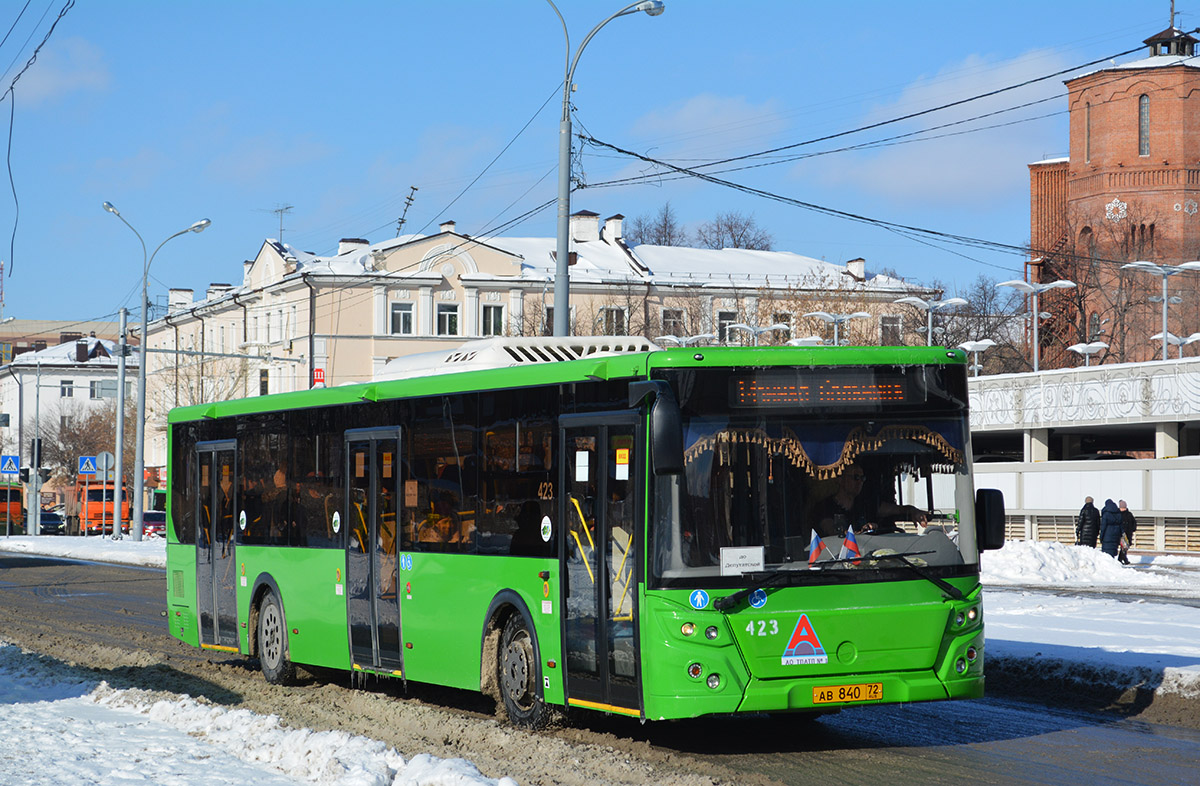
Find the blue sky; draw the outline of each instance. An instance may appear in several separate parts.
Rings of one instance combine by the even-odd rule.
[[[164,297],[168,286],[204,290],[210,282],[241,283],[242,263],[279,232],[278,207],[293,206],[283,219],[283,240],[313,253],[332,253],[340,237],[392,238],[410,186],[419,186],[404,231],[436,231],[439,221],[454,219],[460,231],[476,236],[553,198],[565,47],[561,23],[544,0],[390,2],[78,0],[0,108],[0,136],[15,105],[10,159],[19,217],[10,188],[0,188],[0,259],[6,260],[4,316],[63,320],[113,318],[119,307],[138,308],[142,253],[135,236],[100,204],[112,201],[152,248],[201,217],[212,219],[211,229],[170,241],[151,268],[151,299]],[[667,0],[662,16],[633,15],[611,21],[587,46],[575,75],[575,129],[622,148],[686,166],[786,146],[933,107],[1132,49],[1168,24],[1169,2],[933,3]],[[1002,128],[787,161],[722,175],[742,185],[873,218],[1016,245],[1029,241],[1028,162],[1067,154],[1064,76],[1000,96],[795,151],[813,152],[882,139],[1046,98],[1054,100],[947,130],[1024,120]],[[643,184],[576,191],[571,208],[630,217],[654,213],[667,200],[689,227],[728,210],[750,214],[775,237],[775,248],[838,262],[864,256],[869,270],[887,267],[914,281],[965,287],[982,273],[1000,280],[1020,276],[1021,256],[921,243],[879,228],[837,219],[703,182],[662,177]],[[8,87],[67,0],[32,0],[0,51],[0,90]],[[588,146],[580,159],[588,184],[653,172],[646,163]],[[622,2],[559,0],[574,46]],[[553,236],[553,206],[507,230],[513,236]],[[1200,11],[1180,2],[1182,28],[1200,26]],[[9,29],[23,2],[0,9],[0,32]]]

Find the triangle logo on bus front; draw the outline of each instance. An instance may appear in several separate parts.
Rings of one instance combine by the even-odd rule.
[[[828,656],[806,614],[802,613],[790,638],[781,660],[782,665],[828,664]]]

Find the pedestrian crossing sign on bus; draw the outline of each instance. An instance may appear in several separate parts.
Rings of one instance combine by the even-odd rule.
[[[19,474],[19,461],[17,455],[4,455],[0,457],[0,474]]]
[[[97,472],[95,456],[80,456],[78,464],[78,474],[96,474]]]

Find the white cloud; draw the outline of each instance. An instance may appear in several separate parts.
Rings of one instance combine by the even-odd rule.
[[[756,148],[759,143],[769,145],[788,125],[780,114],[778,102],[772,99],[756,105],[739,96],[721,96],[710,94],[700,94],[646,114],[634,122],[630,131],[645,145],[653,145],[663,156],[713,158],[740,154]]]
[[[1028,186],[1027,164],[1050,154],[1066,154],[1066,120],[1060,116],[987,130],[857,152],[839,153],[798,163],[793,174],[826,185],[865,188],[884,198],[942,205],[984,205],[1011,198]],[[1035,52],[1007,61],[993,61],[975,54],[931,77],[922,77],[908,86],[895,101],[875,107],[856,122],[864,125],[957,101],[1060,70],[1066,65],[1056,53]],[[1056,99],[967,124],[932,132],[934,136],[1066,110],[1066,93],[1060,76],[1028,86],[824,144],[821,149],[874,140],[957,121],[1044,98]]]
[[[35,62],[16,84],[15,93],[21,101],[35,104],[56,99],[75,92],[105,92],[111,83],[111,76],[102,51],[83,38],[70,37],[57,41],[52,40],[42,51]],[[14,74],[24,67],[27,57],[22,56],[12,69]]]

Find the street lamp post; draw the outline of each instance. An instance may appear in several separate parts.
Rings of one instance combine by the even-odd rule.
[[[850,320],[860,318],[869,318],[871,315],[867,312],[860,311],[848,314],[832,314],[828,312],[820,311],[806,313],[802,316],[818,318],[825,322],[833,325],[833,346],[840,346],[839,333],[839,327]]]
[[[139,354],[137,420],[136,424],[133,509],[131,513],[130,531],[135,541],[142,540],[143,520],[143,498],[145,485],[144,470],[144,451],[146,408],[145,401],[147,366],[148,271],[158,251],[170,240],[190,232],[199,233],[212,224],[208,218],[195,222],[187,228],[170,235],[147,258],[145,243],[140,234],[120,213],[111,203],[106,201],[102,207],[117,217],[135,234],[142,246],[144,259],[141,298],[141,332],[139,338]],[[119,499],[122,479],[117,478],[118,497]]]
[[[1088,343],[1077,343],[1066,348],[1070,351],[1073,351],[1085,357],[1085,367],[1090,366],[1090,357],[1109,347],[1106,342],[1100,341],[1095,341]]]
[[[897,303],[909,304],[927,312],[927,324],[926,328],[927,346],[932,346],[933,324],[933,316],[936,311],[963,305],[967,305],[968,301],[962,298],[954,297],[942,300],[927,300],[914,296],[907,296],[893,301]]]
[[[559,142],[557,227],[556,236],[556,267],[554,297],[554,336],[567,336],[569,325],[569,230],[571,163],[571,136],[572,132],[569,101],[574,70],[584,49],[596,33],[605,25],[617,17],[642,11],[651,16],[657,16],[666,9],[662,0],[642,0],[629,5],[604,20],[591,30],[575,52],[572,60],[569,37],[565,21],[552,0],[547,0],[562,22],[566,44],[566,60],[563,85],[563,95]]]
[[[979,361],[979,354],[996,345],[994,340],[986,338],[979,340],[962,342],[958,346],[964,350],[972,353],[972,362],[971,369],[974,376],[978,376],[982,367]]]
[[[1172,276],[1183,272],[1200,270],[1200,261],[1195,261],[1183,263],[1177,266],[1165,265],[1160,265],[1147,261],[1142,260],[1122,265],[1122,269],[1134,270],[1160,276],[1162,280],[1162,332],[1155,337],[1160,339],[1169,334],[1168,325],[1168,305],[1172,302],[1179,303],[1180,299],[1169,298],[1168,289],[1168,279]],[[1162,348],[1162,360],[1168,360],[1168,342],[1163,339]],[[1160,298],[1150,298],[1156,301]]]
[[[749,332],[752,336],[753,346],[757,346],[758,342],[759,336],[765,333],[778,330],[785,330],[790,332],[790,326],[781,323],[777,323],[764,327],[754,327],[744,323],[735,323],[728,326],[726,330],[739,329]]]
[[[1194,333],[1186,337],[1180,337],[1168,332],[1166,335],[1166,340],[1165,344],[1173,345],[1178,347],[1178,358],[1182,360],[1182,355],[1183,347],[1200,340],[1200,332]],[[1159,333],[1151,337],[1151,340],[1163,340],[1163,334]]]
[[[1039,369],[1040,346],[1039,341],[1039,323],[1042,317],[1039,307],[1039,296],[1044,292],[1054,289],[1075,288],[1075,282],[1060,279],[1055,281],[1043,284],[1031,284],[1022,280],[1017,280],[1002,282],[997,285],[1011,287],[1032,297],[1033,369],[1036,373]]]

